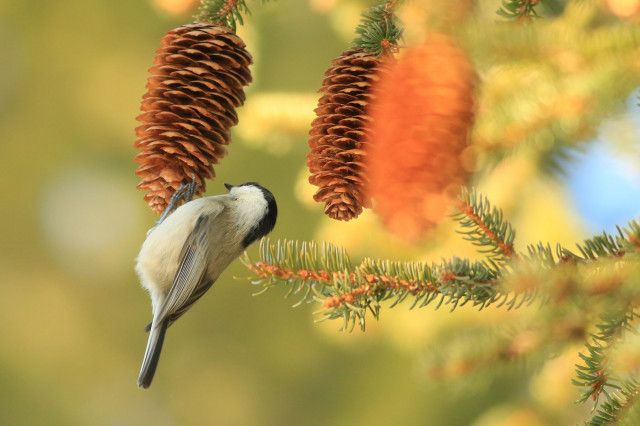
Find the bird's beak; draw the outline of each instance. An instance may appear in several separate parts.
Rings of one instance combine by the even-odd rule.
[[[227,183],[224,184],[224,185],[227,189],[227,190],[231,191],[230,190],[235,186]]]

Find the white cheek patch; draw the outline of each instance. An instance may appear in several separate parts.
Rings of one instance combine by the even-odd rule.
[[[241,196],[250,194],[264,198],[260,189],[254,186],[248,185],[246,186],[241,186],[233,187],[230,193],[233,195]]]
[[[230,194],[236,197],[236,211],[237,225],[242,234],[248,233],[251,229],[257,225],[267,212],[268,204],[261,190],[254,186],[240,186],[233,188]]]
[[[256,197],[244,197],[238,201],[238,208],[237,213],[239,222],[248,227],[255,226],[264,215],[267,208],[267,203],[264,199],[261,194]]]

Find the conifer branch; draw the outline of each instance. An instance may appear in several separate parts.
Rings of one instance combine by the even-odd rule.
[[[576,402],[582,403],[589,399],[594,400],[594,410],[602,393],[610,404],[610,408],[614,408],[619,401],[612,397],[612,390],[623,392],[622,381],[610,371],[609,361],[614,345],[624,338],[625,332],[635,332],[631,325],[634,320],[640,316],[631,305],[605,314],[602,318],[602,323],[597,326],[598,332],[591,335],[592,342],[586,344],[587,352],[578,354],[583,361],[583,365],[576,365],[577,378],[571,381],[577,386],[582,388],[582,395]]]
[[[244,258],[245,265],[258,276],[253,282],[267,289],[281,283],[288,287],[287,295],[305,292],[297,304],[313,301],[321,303],[320,320],[342,318],[344,323],[342,329],[352,329],[357,322],[364,331],[367,311],[378,320],[381,301],[393,300],[391,307],[407,299],[412,300],[411,308],[426,306],[434,301],[439,308],[442,304],[450,305],[451,310],[469,303],[482,309],[492,303],[507,304],[512,307],[524,303],[520,297],[506,299],[495,285],[497,274],[483,263],[456,258],[439,264],[430,264],[418,262],[393,262],[385,260],[364,259],[358,266],[352,266],[345,251],[325,243],[320,250],[314,242],[279,241],[272,245],[269,240],[262,240],[260,244],[261,261],[251,262],[248,256]]]
[[[355,31],[359,35],[352,42],[353,48],[360,48],[367,52],[371,52],[380,55],[386,51],[396,52],[398,41],[402,35],[402,31],[397,25],[397,19],[394,13],[396,0],[389,0],[383,4],[373,7],[362,13],[362,17],[360,22]]]
[[[458,211],[453,216],[465,230],[457,232],[463,234],[463,238],[480,247],[479,251],[485,255],[494,262],[503,262],[509,258],[518,258],[513,245],[515,237],[515,232],[508,221],[503,220],[503,215],[501,210],[491,206],[486,197],[479,196],[473,188],[471,192],[464,189],[456,204]]]
[[[226,26],[235,31],[237,23],[243,24],[242,14],[251,14],[245,0],[202,0],[198,12],[194,16],[194,20],[199,21],[217,23]]]
[[[536,7],[541,3],[544,4],[546,0],[503,0],[501,8],[496,11],[497,14],[511,21],[527,19],[528,20],[540,17],[536,11]]]
[[[462,233],[466,239],[479,246],[486,257],[484,263],[455,257],[442,263],[404,262],[366,258],[358,265],[352,264],[345,249],[324,243],[320,246],[314,242],[278,241],[273,245],[268,239],[260,242],[260,260],[253,262],[246,255],[243,262],[254,274],[253,283],[262,286],[264,291],[276,286],[286,286],[286,298],[292,294],[301,295],[295,306],[308,302],[318,302],[323,306],[318,312],[321,320],[342,318],[344,322],[342,329],[352,329],[356,322],[364,329],[367,311],[378,320],[382,301],[393,300],[392,307],[405,300],[411,300],[410,308],[423,307],[435,301],[437,308],[446,303],[453,309],[469,303],[480,308],[493,304],[513,309],[531,303],[540,295],[557,302],[569,296],[592,296],[610,292],[627,282],[627,276],[634,271],[632,263],[627,271],[621,270],[610,276],[605,274],[599,279],[590,279],[591,286],[566,287],[566,268],[598,262],[596,270],[612,259],[638,252],[640,237],[640,226],[634,220],[624,229],[619,229],[615,237],[605,233],[577,245],[580,254],[574,253],[558,244],[554,252],[549,244],[529,245],[527,254],[519,255],[513,249],[515,232],[500,210],[491,206],[487,199],[475,193],[464,191],[458,203],[459,212],[453,215],[466,231]],[[580,277],[593,277],[593,268],[573,270]],[[629,286],[626,291],[629,300],[636,300],[639,293]],[[506,260],[517,258],[520,262],[507,266]],[[590,347],[594,353],[598,352],[597,346]]]
[[[636,220],[633,220],[628,223],[627,227],[623,228],[617,226],[617,234],[613,235],[604,232],[600,235],[587,239],[582,243],[576,243],[578,254],[558,244],[556,245],[555,254],[548,244],[539,243],[535,246],[531,245],[528,248],[528,257],[529,261],[535,260],[540,266],[547,267],[553,267],[557,263],[561,264],[566,263],[582,263],[595,261],[605,259],[620,258],[640,252],[640,226]]]
[[[609,394],[609,398],[604,402],[593,417],[589,421],[584,423],[587,426],[600,426],[620,424],[636,425],[640,420],[640,414],[637,409],[630,411],[634,406],[637,401],[637,398],[640,391],[640,385],[636,379],[629,379],[622,384],[620,390]]]

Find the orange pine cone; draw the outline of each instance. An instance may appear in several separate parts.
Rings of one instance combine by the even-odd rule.
[[[332,61],[332,65],[325,73],[326,77],[320,90],[323,94],[315,111],[318,117],[313,121],[309,142],[311,150],[307,156],[310,173],[309,182],[319,187],[313,200],[325,203],[325,213],[334,219],[347,221],[356,217],[362,212],[363,207],[370,207],[370,200],[365,192],[366,178],[363,173],[365,149],[365,131],[370,118],[366,110],[372,97],[370,90],[373,82],[377,79],[377,72],[382,62],[376,54],[356,49],[344,51],[342,55]]]
[[[378,86],[379,92],[372,111],[372,131],[366,159],[369,172],[369,193],[376,201],[375,209],[389,230],[407,239],[418,238],[440,221],[447,212],[452,197],[457,195],[467,176],[465,152],[473,120],[475,71],[465,53],[446,36],[433,34],[423,45],[409,50],[388,73],[382,76]]]
[[[141,108],[143,113],[136,118],[143,124],[136,128],[137,139],[134,146],[142,151],[134,158],[140,165],[135,173],[143,179],[137,188],[148,190],[144,198],[155,213],[163,213],[171,196],[180,185],[191,181],[194,174],[200,187],[197,196],[205,190],[205,178],[212,179],[215,175],[212,165],[217,163],[227,152],[225,146],[230,143],[230,127],[239,123],[235,109],[243,104],[245,99],[243,87],[252,81],[249,69],[252,59],[243,42],[231,29],[210,23],[197,22],[169,31],[162,39],[146,86],[148,91],[143,97]]]

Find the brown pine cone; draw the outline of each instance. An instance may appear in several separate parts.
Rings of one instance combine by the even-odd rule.
[[[197,195],[205,191],[205,178],[212,179],[215,175],[212,166],[228,153],[225,146],[230,143],[230,128],[239,122],[235,109],[244,103],[245,97],[243,86],[248,85],[252,79],[249,66],[252,62],[251,55],[246,51],[244,42],[229,28],[208,23],[197,22],[169,31],[162,39],[146,86],[148,91],[143,97],[141,108],[143,113],[136,118],[143,124],[136,128],[137,139],[134,146],[142,151],[134,158],[140,165],[135,173],[143,179],[137,188],[149,190],[144,198],[155,213],[163,213],[171,196],[181,184],[190,182],[194,175],[200,186]]]
[[[474,88],[476,77],[474,69],[466,54],[447,36],[432,34],[423,45],[410,49],[380,80],[376,100],[372,108],[372,126],[367,158],[368,177],[370,182],[369,193],[376,202],[375,210],[389,229],[398,235],[410,239],[418,238],[440,221],[446,214],[451,202],[467,179],[470,162],[467,147],[474,116]]]
[[[319,92],[323,94],[315,110],[317,117],[312,123],[309,144],[311,150],[307,157],[307,162],[310,172],[309,182],[319,187],[313,200],[325,203],[325,213],[334,219],[347,221],[356,217],[362,212],[363,207],[370,207],[370,200],[365,192],[366,180],[364,169],[365,128],[370,119],[366,110],[372,97],[370,90],[372,84],[377,78],[377,71],[383,62],[376,54],[357,49],[344,51],[341,56],[332,61],[332,65],[325,73],[326,77]]]

